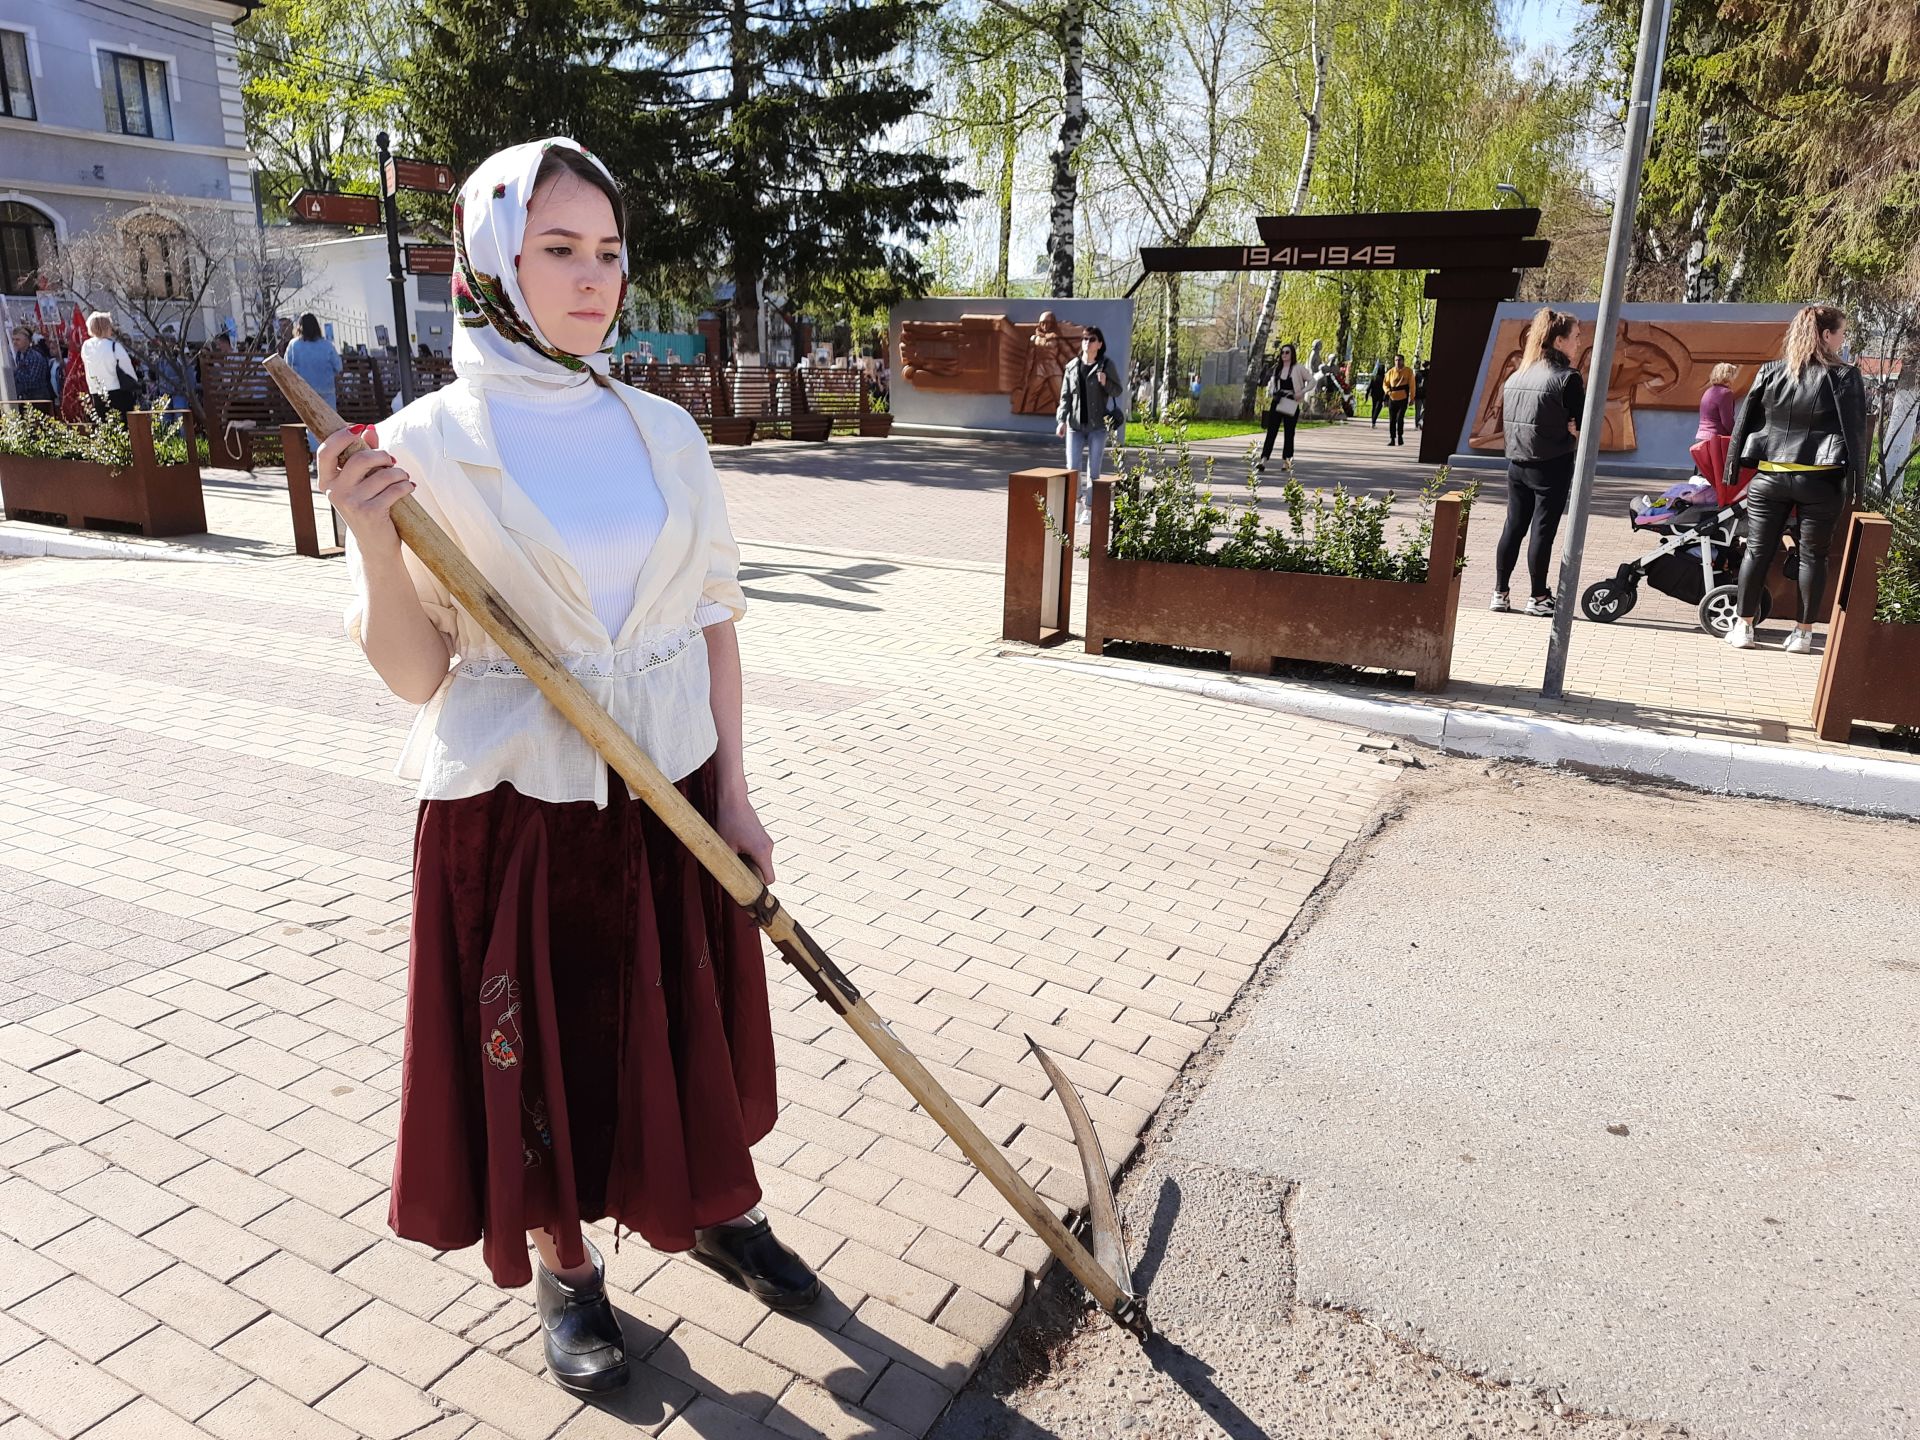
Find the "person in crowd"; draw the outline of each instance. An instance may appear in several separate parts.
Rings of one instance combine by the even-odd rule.
[[[30,332],[21,327],[12,335],[15,395],[18,399],[48,412],[53,410],[57,396],[52,379],[52,365],[44,352],[33,344]]]
[[[1430,362],[1422,359],[1414,368],[1414,422],[1417,429],[1424,428],[1424,408],[1426,402]]]
[[[1265,416],[1265,438],[1255,471],[1263,473],[1271,458],[1276,435],[1284,430],[1282,463],[1291,461],[1294,453],[1295,428],[1301,408],[1305,403],[1313,383],[1306,367],[1298,361],[1296,347],[1290,342],[1281,345],[1267,377],[1268,404]]]
[[[1585,388],[1581,375],[1573,369],[1560,343],[1573,333],[1575,317],[1543,306],[1530,321],[1516,370],[1503,387],[1502,398],[1508,474],[1507,518],[1496,548],[1495,586],[1489,609],[1499,612],[1511,611],[1510,582],[1524,539],[1532,594],[1523,611],[1531,616],[1552,616],[1555,602],[1546,579],[1553,543],[1570,495]]]
[[[1729,362],[1720,362],[1711,369],[1708,385],[1702,394],[1699,406],[1699,419],[1695,442],[1717,436],[1731,436],[1735,418],[1735,403],[1731,387],[1738,374],[1737,366]]]
[[[608,378],[609,344],[626,278],[625,209],[610,173],[570,139],[508,147],[476,166],[456,203],[454,379],[365,436],[374,447],[344,459],[345,429],[322,444],[318,474],[350,529],[348,630],[393,692],[423,708],[402,771],[421,779],[404,1060],[389,1223],[399,1235],[442,1251],[482,1243],[482,1262],[501,1287],[533,1285],[549,1373],[570,1392],[601,1393],[626,1383],[630,1365],[601,1260],[582,1223],[609,1218],[659,1249],[683,1251],[774,1309],[802,1309],[821,1294],[812,1270],[772,1235],[750,1147],[772,1131],[778,1111],[770,1013],[757,925],[399,542],[389,511],[413,493],[729,845],[772,882],[774,845],[749,798],[743,744],[739,556],[705,439],[684,409]]]
[[[1366,394],[1371,406],[1370,428],[1376,428],[1380,413],[1388,398],[1385,385],[1386,364],[1383,359],[1377,359],[1369,377]]]
[[[1092,485],[1102,471],[1109,418],[1125,429],[1125,394],[1117,368],[1107,352],[1102,329],[1089,325],[1082,335],[1081,352],[1063,371],[1056,411],[1056,435],[1066,438],[1066,466],[1079,473],[1078,522],[1083,525],[1089,522]]]
[[[1202,382],[1199,372],[1194,371],[1189,373],[1188,389],[1190,398],[1197,414],[1202,392]]]
[[[89,338],[83,343],[81,359],[84,366],[90,405],[97,421],[103,419],[110,410],[124,417],[138,404],[140,383],[138,368],[125,346],[116,336],[111,314],[98,310],[88,316],[86,323]]]
[[[338,349],[324,337],[321,325],[313,311],[299,315],[298,334],[286,347],[285,362],[331,407],[338,408],[337,383],[345,365]],[[323,438],[309,432],[310,446],[317,452]]]
[[[1728,449],[1726,483],[1734,484],[1744,463],[1759,468],[1746,493],[1746,547],[1738,582],[1739,617],[1728,631],[1727,642],[1738,649],[1752,648],[1761,595],[1792,512],[1797,510],[1798,604],[1796,623],[1781,647],[1789,653],[1811,653],[1813,624],[1825,584],[1828,552],[1834,527],[1848,499],[1863,503],[1869,451],[1866,390],[1860,372],[1845,356],[1846,315],[1833,306],[1804,306],[1789,324],[1780,357],[1762,366],[1739,409]]]
[[[170,324],[164,326],[149,348],[147,360],[149,379],[155,401],[166,396],[174,410],[193,409],[195,399],[186,362],[179,343],[177,328]]]
[[[1395,353],[1392,367],[1381,376],[1381,387],[1387,401],[1389,414],[1389,446],[1405,446],[1405,416],[1414,391],[1415,373],[1406,366],[1404,354]]]

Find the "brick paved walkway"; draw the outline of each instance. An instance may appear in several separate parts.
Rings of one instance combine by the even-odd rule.
[[[1548,627],[1542,621],[1485,611],[1504,506],[1504,479],[1483,473],[1484,499],[1469,532],[1469,556],[1450,692],[1422,703],[1595,722],[1712,739],[1753,741],[1915,762],[1912,752],[1878,747],[1876,733],[1862,727],[1847,747],[1821,743],[1809,726],[1820,657],[1783,656],[1768,643],[1785,636],[1784,624],[1762,627],[1763,648],[1742,655],[1699,632],[1691,608],[1643,586],[1636,611],[1611,627],[1576,621],[1565,700],[1551,705],[1538,697]],[[825,446],[774,443],[715,451],[739,534],[842,556],[925,557],[999,567],[1005,551],[1005,476],[1012,469],[1057,463],[1051,445],[953,440],[861,440],[842,437]],[[1306,482],[1415,493],[1431,469],[1384,445],[1384,431],[1358,421],[1298,432],[1297,463]],[[289,554],[290,538],[281,478],[215,471],[208,489],[209,515],[218,535],[204,542],[231,555],[272,556]],[[1656,543],[1626,524],[1626,503],[1648,483],[1602,478],[1597,486],[1584,569],[1589,579],[1602,576]],[[1200,443],[1195,450],[1216,461],[1215,485],[1225,499],[1244,481],[1245,439]],[[1409,698],[1404,682],[1352,686],[1360,694]]]
[[[757,1156],[780,1233],[824,1272],[832,1296],[804,1320],[770,1315],[688,1262],[628,1244],[604,1247],[637,1362],[631,1387],[607,1407],[581,1405],[544,1381],[529,1292],[497,1292],[471,1252],[437,1255],[389,1237],[384,1224],[402,1035],[411,799],[387,773],[408,717],[339,634],[339,565],[273,558],[226,565],[43,560],[1,562],[0,939],[0,1439],[463,1437],[921,1436],[1007,1323],[1045,1253],[854,1039],[777,964],[772,989],[785,1110]],[[754,478],[729,469],[747,560],[750,766],[779,849],[782,897],[854,972],[877,1006],[1058,1204],[1081,1197],[1067,1130],[1020,1038],[1040,1037],[1079,1083],[1116,1162],[1252,967],[1389,790],[1393,775],[1352,732],[1154,691],[1125,695],[998,658],[999,574],[956,558],[997,525],[998,474],[946,491],[872,485],[852,515],[797,475]],[[949,556],[919,565],[789,548],[824,547]]]

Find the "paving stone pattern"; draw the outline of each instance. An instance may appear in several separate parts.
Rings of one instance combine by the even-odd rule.
[[[583,1405],[545,1380],[530,1293],[497,1291],[473,1251],[438,1254],[392,1238],[385,1225],[404,1021],[412,797],[389,773],[410,711],[385,693],[338,631],[342,568],[266,552],[233,565],[41,560],[1,562],[0,737],[0,1440],[344,1437],[893,1437],[923,1435],[1007,1324],[1047,1256],[971,1167],[804,985],[769,958],[784,1112],[756,1157],[779,1232],[823,1272],[831,1293],[806,1317],[775,1316],[684,1259],[601,1237],[635,1362],[630,1388],[604,1405]],[[900,482],[866,492],[838,529],[880,559],[821,542],[822,490],[789,476],[738,509],[746,542],[749,767],[777,849],[781,895],[1045,1195],[1064,1209],[1083,1197],[1068,1131],[1022,1036],[1045,1042],[1081,1088],[1116,1165],[1262,953],[1387,794],[1394,776],[1354,732],[1161,692],[1125,691],[1000,657],[998,572],[966,561],[953,490]]]

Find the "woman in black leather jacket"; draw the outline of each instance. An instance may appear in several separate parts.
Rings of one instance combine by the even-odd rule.
[[[1798,509],[1798,621],[1781,648],[1791,653],[1811,653],[1813,620],[1824,586],[1830,538],[1848,497],[1861,500],[1868,458],[1865,386],[1857,369],[1840,358],[1847,318],[1838,308],[1807,305],[1790,322],[1780,359],[1764,364],[1741,405],[1729,446],[1726,481],[1734,485],[1743,466],[1757,465],[1759,471],[1746,493],[1746,553],[1739,576],[1739,617],[1726,638],[1735,648],[1752,648],[1761,595],[1792,511]]]

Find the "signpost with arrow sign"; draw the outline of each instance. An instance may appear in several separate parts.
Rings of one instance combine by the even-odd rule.
[[[450,166],[422,160],[391,157],[383,166],[384,193],[390,195],[400,190],[409,190],[431,193],[451,193],[455,188],[455,175]]]
[[[382,182],[382,200],[388,240],[389,278],[392,290],[400,362],[399,372],[403,402],[410,403],[415,395],[405,293],[405,274],[452,274],[452,246],[414,245],[401,249],[397,195],[401,189],[438,194],[450,193],[457,187],[452,167],[436,162],[394,156],[390,153],[388,132],[382,131],[376,136],[377,154]]]
[[[303,188],[293,198],[289,205],[290,218],[296,222],[330,224],[371,228],[381,224],[380,199],[377,195],[314,190]]]
[[[384,222],[387,233],[390,283],[393,301],[399,381],[403,402],[410,403],[415,397],[404,275],[451,275],[455,253],[450,245],[415,244],[402,249],[399,237],[399,216],[396,198],[399,189],[447,195],[457,187],[453,168],[442,163],[392,156],[387,132],[381,131],[375,139],[382,183],[380,195],[301,189],[289,204],[290,218],[297,222],[374,228]]]

